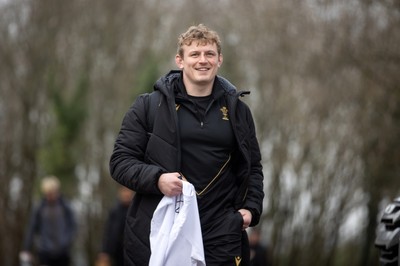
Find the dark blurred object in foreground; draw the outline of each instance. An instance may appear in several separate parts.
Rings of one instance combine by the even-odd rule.
[[[399,255],[399,250],[400,228],[400,197],[397,198],[391,203],[386,207],[378,225],[377,236],[375,241],[375,245],[380,251],[380,255],[379,260],[381,266],[400,266]]]

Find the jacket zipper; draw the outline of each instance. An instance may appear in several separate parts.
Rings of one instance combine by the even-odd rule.
[[[204,194],[216,179],[220,176],[222,172],[226,167],[227,166],[231,159],[231,154],[229,154],[229,156],[227,160],[223,165],[218,172],[213,178],[202,191],[198,192],[196,191],[197,196],[200,196]]]

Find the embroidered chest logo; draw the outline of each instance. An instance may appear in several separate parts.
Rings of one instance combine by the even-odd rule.
[[[222,119],[225,120],[229,120],[228,115],[228,110],[225,106],[220,109],[220,110],[222,113]]]

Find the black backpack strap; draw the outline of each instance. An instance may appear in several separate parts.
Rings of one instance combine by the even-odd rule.
[[[153,132],[153,127],[155,116],[156,110],[160,103],[161,99],[161,95],[160,91],[154,91],[151,93],[147,94],[147,103],[146,110],[147,120],[147,124],[148,132],[151,133]]]

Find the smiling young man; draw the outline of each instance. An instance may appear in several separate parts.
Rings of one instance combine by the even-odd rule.
[[[175,58],[176,64],[183,72],[183,81],[188,95],[195,96],[207,96],[211,94],[215,76],[217,75],[218,69],[222,63],[223,59],[222,55],[218,47],[219,47],[220,43],[213,42],[211,43],[206,40],[192,41],[187,40],[185,44],[186,39],[182,38],[179,48],[178,53]]]
[[[178,51],[175,60],[179,70],[174,70],[159,79],[154,86],[154,92],[139,96],[124,117],[119,135],[116,140],[113,153],[110,160],[110,171],[113,179],[136,192],[127,216],[125,236],[125,265],[148,265],[151,253],[149,239],[151,219],[155,209],[163,196],[173,197],[182,193],[182,178],[193,184],[196,191],[206,265],[246,265],[249,258],[248,240],[245,229],[258,223],[262,212],[263,190],[263,177],[260,152],[251,111],[239,98],[249,92],[238,92],[231,83],[217,74],[223,61],[220,38],[217,33],[201,24],[190,28],[178,37]]]

